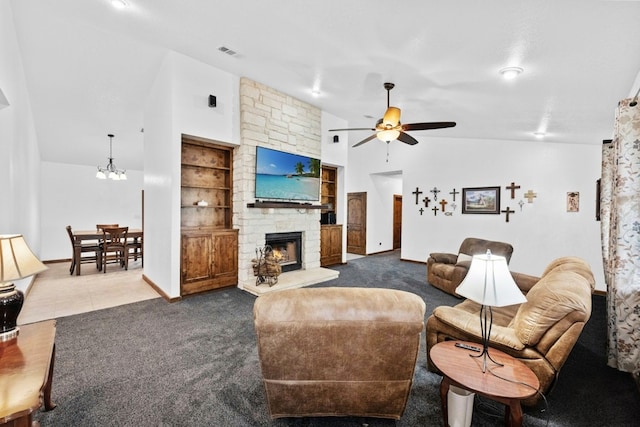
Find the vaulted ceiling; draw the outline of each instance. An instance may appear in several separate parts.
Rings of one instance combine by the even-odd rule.
[[[163,57],[171,49],[218,68],[259,81],[347,120],[350,127],[370,127],[384,112],[387,103],[383,82],[395,82],[390,103],[402,109],[402,122],[456,121],[456,128],[411,133],[418,139],[422,136],[533,140],[535,131],[546,131],[546,141],[597,144],[611,136],[617,101],[630,96],[640,69],[640,0],[489,0],[427,1],[332,0],[316,1],[286,0],[183,1],[159,0],[126,0],[128,7],[115,10],[110,0],[10,0],[35,126],[43,160],[88,165],[103,163],[108,149],[107,133],[114,133],[114,154],[121,168],[142,169],[143,105]],[[497,71],[506,66],[518,66],[525,70],[516,80],[504,81]],[[350,136],[352,144],[369,134],[353,132]],[[219,51],[222,46],[237,52],[232,56]]]

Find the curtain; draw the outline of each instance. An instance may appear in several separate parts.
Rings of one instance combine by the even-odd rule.
[[[602,248],[605,280],[607,287],[608,342],[608,365],[623,371],[636,373],[640,371],[640,105],[631,106],[632,98],[620,101],[616,112],[613,141],[603,145],[600,205]]]

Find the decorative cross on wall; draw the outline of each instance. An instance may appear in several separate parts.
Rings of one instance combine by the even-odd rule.
[[[501,212],[506,214],[506,221],[504,222],[509,222],[509,217],[510,213],[515,213],[515,211],[514,210],[510,210],[510,209],[507,205],[506,210],[502,210]]]
[[[448,202],[444,199],[440,199],[442,200],[438,203],[442,206],[441,207],[442,212],[445,212],[445,206]]]
[[[453,196],[453,199],[452,199],[455,203],[456,198],[456,194],[458,194],[461,192],[456,191],[455,187],[452,192],[448,192]]]
[[[515,190],[521,188],[518,184],[517,187],[513,181],[510,186],[506,186],[505,189],[511,190],[511,199],[514,199],[515,197]]]
[[[434,213],[434,216],[437,216],[438,208],[439,207],[435,206],[431,209]]]
[[[428,207],[428,206],[431,201],[432,200],[427,197],[426,196],[423,200],[425,208],[426,207]]]
[[[412,194],[415,194],[416,198],[416,205],[418,205],[419,201],[419,195],[422,194],[422,193],[417,186],[416,189]]]
[[[532,203],[534,198],[538,197],[536,192],[535,194],[532,190],[528,190],[524,195],[525,198],[528,199],[528,203]]]
[[[419,210],[421,217],[423,214],[424,210],[425,209],[421,208]]]
[[[438,189],[436,189],[438,188],[434,186],[434,188],[430,190],[428,190],[434,194],[434,198],[437,199],[437,194],[442,191]]]

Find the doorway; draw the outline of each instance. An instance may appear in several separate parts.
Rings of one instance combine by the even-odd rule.
[[[348,193],[347,200],[347,252],[362,255],[366,255],[366,238],[367,192],[359,192],[357,193]]]
[[[400,249],[401,247],[402,219],[402,195],[395,194],[393,200],[393,250]]]

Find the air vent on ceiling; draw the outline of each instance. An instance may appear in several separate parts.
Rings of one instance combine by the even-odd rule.
[[[237,53],[235,51],[223,46],[222,46],[218,48],[218,50],[231,56],[235,56]]]

